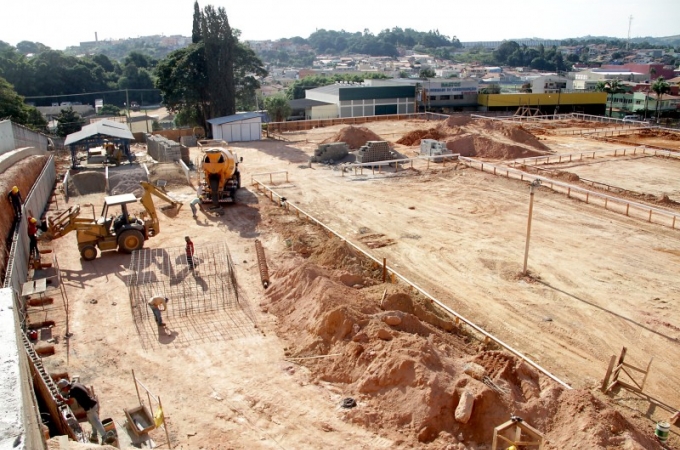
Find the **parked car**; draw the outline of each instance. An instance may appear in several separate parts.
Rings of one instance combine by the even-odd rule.
[[[635,115],[627,115],[623,117],[623,121],[639,121],[641,120],[639,116]]]

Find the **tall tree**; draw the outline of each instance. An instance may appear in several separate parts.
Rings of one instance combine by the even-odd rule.
[[[196,44],[201,41],[201,13],[198,1],[195,1],[194,6],[193,22],[192,33],[192,43]]]
[[[63,137],[81,130],[84,123],[84,121],[77,112],[75,112],[71,106],[66,109],[62,109],[56,119],[58,123],[57,126],[57,135]]]
[[[221,6],[216,9],[211,5],[207,5],[204,9],[201,20],[201,31],[204,47],[206,67],[206,74],[210,83],[210,90],[209,117],[213,118],[235,114],[234,57],[234,39],[225,9]]]
[[[264,101],[264,105],[269,115],[270,119],[274,122],[280,122],[285,121],[287,117],[291,114],[291,109],[288,98],[282,94],[266,97]]]
[[[612,112],[614,99],[614,95],[625,92],[622,83],[617,79],[613,79],[615,80],[599,81],[596,86],[596,91],[603,92],[607,92],[609,99],[609,117],[612,117]]]
[[[24,125],[38,131],[46,131],[47,123],[43,116],[36,108],[28,106],[24,103],[23,97],[18,95],[11,84],[4,79],[0,77],[0,120],[9,119],[15,123]]]
[[[662,101],[663,95],[670,92],[670,86],[668,82],[661,76],[657,78],[651,86],[651,90],[657,95],[656,102],[656,119],[658,124],[659,118],[660,113],[659,109],[661,101]]]

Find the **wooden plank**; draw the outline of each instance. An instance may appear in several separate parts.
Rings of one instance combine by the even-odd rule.
[[[610,359],[610,362],[601,386],[601,390],[602,392],[606,392],[606,388],[609,382],[609,379],[612,373],[616,360],[616,355],[612,355]]]
[[[627,363],[623,363],[622,366],[625,367],[626,367],[644,374],[646,371],[637,367],[631,365]]]
[[[612,381],[610,385],[609,385],[605,391],[605,393],[609,392],[610,390],[614,388],[615,385],[619,383],[619,381],[618,379],[614,379],[616,380]]]
[[[643,393],[642,390],[638,389],[638,388],[631,385],[625,382],[619,380],[618,383],[623,387],[628,390],[630,390],[634,392],[642,394]]]
[[[649,373],[650,369],[652,363],[654,358],[652,357],[649,362],[640,386],[641,389],[643,389],[646,382],[647,377]]]
[[[627,375],[632,382],[633,383],[640,389],[641,389],[640,385],[637,383],[630,373],[627,372],[625,368],[622,368],[623,372]]]

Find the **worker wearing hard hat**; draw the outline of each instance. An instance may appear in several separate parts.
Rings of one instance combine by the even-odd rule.
[[[59,392],[56,397],[59,401],[72,405],[75,400],[85,410],[87,418],[92,427],[91,441],[97,442],[97,434],[101,434],[102,444],[111,443],[116,439],[112,432],[107,433],[99,417],[99,405],[97,400],[84,385],[76,382],[72,382],[67,379],[62,379],[57,382]]]
[[[23,198],[22,200],[21,194],[17,186],[13,186],[8,194],[8,198],[11,203],[13,207],[15,216],[15,220],[21,219],[21,209],[23,202]]]
[[[32,257],[39,260],[40,255],[38,247],[37,239],[38,223],[37,219],[29,216],[27,230],[30,244],[29,249],[29,257]]]

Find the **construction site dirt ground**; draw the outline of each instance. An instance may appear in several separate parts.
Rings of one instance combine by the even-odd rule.
[[[79,376],[85,384],[94,386],[102,402],[101,416],[124,422],[123,410],[137,405],[131,371],[162,400],[173,444],[182,449],[279,448],[425,448],[427,439],[415,439],[419,431],[357,419],[340,406],[344,397],[358,397],[345,383],[321,381],[310,366],[295,359],[295,330],[270,311],[276,301],[262,288],[253,240],[262,240],[270,267],[272,292],[287,275],[295,246],[316,235],[313,226],[295,218],[250,185],[251,175],[371,254],[457,312],[521,352],[576,389],[598,390],[611,356],[628,347],[627,361],[643,368],[654,357],[644,391],[677,408],[680,403],[680,317],[677,275],[680,264],[680,231],[640,221],[540,188],[535,195],[528,278],[521,276],[526,233],[529,194],[527,184],[456,165],[417,162],[415,168],[387,174],[342,172],[331,166],[307,164],[316,146],[343,126],[284,135],[288,141],[265,141],[233,144],[243,161],[241,168],[244,187],[222,217],[201,213],[195,221],[187,204],[175,218],[161,216],[161,236],[146,242],[146,248],[181,247],[187,234],[198,247],[224,241],[230,249],[242,294],[239,309],[167,320],[169,333],[165,334],[151,322],[135,325],[126,286],[130,256],[109,251],[90,263],[80,259],[74,234],[48,243],[57,257],[70,305],[70,340],[60,339],[56,355],[44,359],[51,370]],[[677,195],[680,179],[670,176],[680,161],[648,157],[639,162],[604,158],[582,167],[600,182]],[[622,390],[611,403],[649,438],[657,420],[667,419],[668,413]],[[553,152],[566,153],[623,146],[575,137],[541,135],[540,140]],[[376,122],[366,126],[392,143],[410,130],[430,128],[430,121]],[[460,437],[440,436],[429,448],[491,448],[487,432]],[[91,202],[99,212],[102,195],[70,198],[69,205]],[[172,186],[171,194],[183,199],[191,198],[192,188]],[[65,318],[57,307],[48,312],[63,332]],[[658,170],[663,187],[653,186],[650,171]],[[396,146],[400,153],[413,156],[418,147]],[[379,302],[383,287],[365,293]],[[588,432],[588,424],[574,440],[574,449]],[[678,428],[672,427],[670,445],[678,442]],[[554,430],[554,443],[568,439]],[[161,443],[165,436],[155,430],[153,437]],[[486,423],[490,430],[501,423]]]

